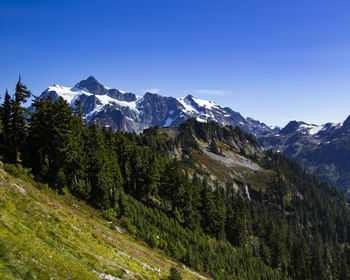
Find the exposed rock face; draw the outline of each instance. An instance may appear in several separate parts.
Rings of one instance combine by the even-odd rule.
[[[88,92],[93,93],[97,95],[103,95],[107,93],[108,89],[101,84],[92,76],[91,76],[84,80],[83,80],[76,84],[74,88],[75,88],[87,91]]]

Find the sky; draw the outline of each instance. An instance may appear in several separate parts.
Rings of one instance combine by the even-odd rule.
[[[213,101],[222,106],[227,106],[247,117],[252,117],[269,125],[285,126],[292,119],[318,124],[344,121],[350,113],[350,1],[296,0],[159,0],[67,1],[63,0],[37,1],[0,0],[0,91],[2,97],[7,88],[12,95],[19,73],[22,80],[35,95],[40,95],[49,85],[56,84],[71,86],[93,74],[103,85],[142,95],[147,91],[153,91],[165,96],[181,97],[190,94],[196,97]]]

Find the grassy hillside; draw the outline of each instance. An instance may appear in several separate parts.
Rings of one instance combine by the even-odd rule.
[[[181,272],[184,279],[196,279],[200,277],[179,265],[175,264],[167,257],[162,252],[148,248],[128,235],[121,227],[111,229],[110,224],[100,216],[99,212],[74,198],[70,194],[60,195],[51,190],[39,190],[30,179],[23,177],[19,180],[0,168],[0,279],[144,279],[161,279],[166,277],[171,266],[176,266]]]

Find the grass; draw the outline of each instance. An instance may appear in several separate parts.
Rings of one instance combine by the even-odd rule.
[[[247,168],[241,167],[236,167],[235,170],[236,172],[244,174],[244,182],[248,184],[253,189],[257,191],[262,190],[264,191],[273,181],[277,175],[276,171],[263,169],[255,171]]]
[[[111,275],[123,279],[165,279],[172,265],[178,267],[184,279],[198,279],[198,277],[174,262],[161,251],[151,249],[128,234],[119,232],[111,228],[111,224],[101,217],[100,212],[79,201],[69,194],[59,195],[48,189],[40,190],[32,185],[31,180],[18,179],[0,169],[0,279],[100,279],[102,273]],[[160,269],[160,273],[156,270]]]

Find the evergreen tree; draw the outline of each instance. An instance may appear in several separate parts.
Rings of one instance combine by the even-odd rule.
[[[176,216],[176,208],[180,208],[184,205],[184,201],[185,187],[188,183],[188,179],[176,160],[174,160],[167,164],[164,170],[163,177],[162,185],[161,186],[160,195],[171,203],[171,210],[173,215]]]
[[[31,93],[27,88],[21,81],[21,77],[20,76],[16,85],[16,89],[14,97],[12,101],[12,116],[10,126],[10,132],[11,154],[11,159],[16,162],[19,160],[19,153],[23,147],[27,133],[27,123],[26,114],[29,113],[27,109],[22,107],[22,104],[26,102],[29,97],[30,99]]]
[[[215,197],[213,193],[210,185],[205,181],[203,181],[202,188],[201,201],[202,199],[202,206],[201,211],[202,221],[201,225],[204,231],[209,234],[213,236],[215,236],[215,234],[217,230],[215,221],[216,217],[216,212]]]
[[[224,189],[221,187],[217,186],[214,192],[216,207],[215,212],[215,216],[214,225],[216,228],[216,235],[215,233],[216,238],[224,240],[225,239],[226,239],[225,229],[226,215],[226,205],[224,199]]]
[[[1,115],[3,130],[3,134],[2,139],[3,143],[2,144],[6,154],[7,154],[9,150],[11,147],[11,136],[12,132],[11,129],[12,109],[12,101],[10,95],[9,96],[7,89],[5,95],[5,96],[3,104],[1,108]]]
[[[315,241],[314,241],[312,245],[311,256],[311,278],[313,279],[317,279],[317,278],[321,280],[326,278],[325,273],[325,268],[323,259],[324,253],[323,247],[322,245],[323,243],[320,236],[317,236]],[[345,279],[347,278],[342,278]]]
[[[107,152],[104,145],[102,135],[100,134],[96,125],[92,124],[89,129],[88,134],[87,140],[85,144],[87,153],[86,172],[86,185],[89,191],[89,199],[90,203],[96,207],[101,208],[109,208],[114,207],[110,204],[109,189],[112,184],[113,184],[112,179],[108,175],[109,169],[108,165]]]
[[[209,146],[211,152],[217,154],[219,154],[219,151],[216,141],[212,140],[210,144],[210,148]]]
[[[202,184],[200,180],[197,176],[194,175],[191,185],[190,187],[188,184],[185,190],[184,198],[185,204],[183,209],[184,223],[185,227],[186,227],[192,230],[199,230],[201,222],[202,217],[201,216],[200,209],[202,205],[201,202],[201,190]]]
[[[248,234],[248,211],[245,210],[245,206],[242,198],[235,195],[233,198],[232,205],[228,209],[226,225],[225,230],[226,228],[226,234],[227,238],[234,246],[241,247],[245,246],[247,244]]]
[[[39,180],[47,181],[47,177],[45,175],[49,167],[49,153],[52,148],[52,141],[51,143],[52,134],[51,127],[53,123],[52,119],[53,115],[53,105],[49,100],[36,98],[32,104],[35,109],[35,113],[31,115],[29,131],[29,136],[27,139],[24,151],[24,163],[32,168],[33,173],[36,175]]]

